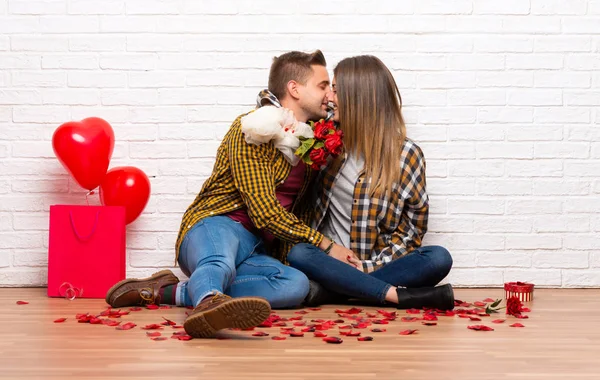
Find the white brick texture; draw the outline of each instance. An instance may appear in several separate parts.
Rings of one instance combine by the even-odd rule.
[[[381,58],[392,71],[402,95],[408,134],[422,147],[427,159],[428,190],[431,196],[430,225],[424,244],[442,244],[454,254],[455,267],[447,280],[458,286],[500,286],[504,281],[523,280],[547,287],[600,287],[600,36],[600,0],[416,0],[398,1],[388,0],[283,2],[272,0],[172,0],[0,0],[0,286],[44,286],[47,276],[48,212],[51,204],[85,204],[84,193],[55,159],[51,144],[52,132],[63,122],[94,116],[105,118],[114,128],[117,140],[111,166],[135,165],[152,177],[152,197],[143,215],[127,229],[128,275],[139,276],[173,264],[173,247],[182,214],[211,172],[217,148],[231,121],[239,114],[252,109],[257,92],[266,86],[271,58],[287,50],[324,50],[331,74],[337,62],[347,56],[370,53]]]

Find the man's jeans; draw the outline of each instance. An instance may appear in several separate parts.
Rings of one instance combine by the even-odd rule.
[[[179,262],[182,271],[190,278],[188,282],[181,284],[181,299],[185,301],[185,306],[197,306],[206,296],[217,293],[224,293],[232,297],[256,296],[265,298],[273,308],[283,308],[297,306],[304,300],[309,291],[308,278],[301,272],[283,264],[275,258],[267,255],[261,238],[251,233],[241,224],[226,216],[217,216],[202,219],[188,231],[180,247]]]
[[[449,272],[452,266],[452,259],[449,253],[445,248],[438,246],[429,246],[420,248],[403,257],[397,259],[377,270],[367,274],[346,263],[340,261],[326,254],[319,248],[309,244],[302,243],[294,246],[291,250],[287,258],[291,266],[302,271],[310,278],[321,284],[324,288],[349,297],[366,299],[384,303],[386,294],[391,286],[396,286],[412,288],[434,286],[442,280]]]

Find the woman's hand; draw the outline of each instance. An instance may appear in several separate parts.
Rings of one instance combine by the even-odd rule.
[[[358,269],[362,268],[362,264],[354,252],[338,244],[334,244],[329,254],[332,257],[336,259],[352,266]]]
[[[347,259],[347,261],[357,269],[361,271],[362,271],[362,262],[355,256],[348,256]]]

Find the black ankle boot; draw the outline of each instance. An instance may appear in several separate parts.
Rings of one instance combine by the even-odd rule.
[[[317,282],[309,279],[309,292],[304,301],[304,306],[310,307],[323,305],[326,304],[339,304],[344,302],[348,298],[338,294],[330,291]]]
[[[454,296],[452,286],[449,284],[437,287],[409,288],[397,288],[398,303],[397,308],[400,309],[412,309],[410,308],[420,309],[425,307],[443,310],[452,310],[454,307]]]

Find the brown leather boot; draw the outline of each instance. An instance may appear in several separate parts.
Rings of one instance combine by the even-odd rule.
[[[180,280],[169,270],[164,270],[158,272],[147,278],[137,279],[126,279],[119,282],[109,289],[105,298],[107,303],[114,308],[118,308],[128,306],[141,306],[151,304],[160,304],[160,299],[159,292],[162,287],[177,284]]]
[[[240,328],[244,329],[257,326],[269,317],[271,309],[270,305],[267,300],[259,297],[247,297],[233,298],[222,294],[206,297],[187,318],[184,323],[184,329],[190,336],[198,338],[204,338],[211,337],[219,330],[227,328]]]

